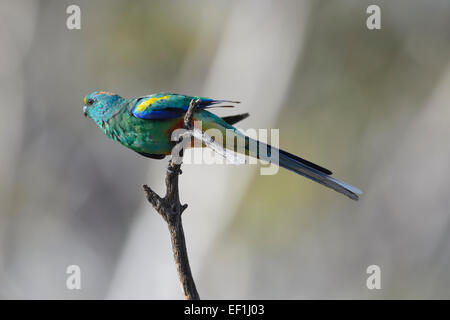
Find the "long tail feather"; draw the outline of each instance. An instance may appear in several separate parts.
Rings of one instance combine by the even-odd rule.
[[[349,197],[350,199],[357,200],[362,193],[362,191],[355,187],[331,176],[332,172],[331,171],[311,162],[301,158],[282,150],[277,149],[269,145],[257,142],[258,150],[263,150],[260,148],[266,148],[267,152],[258,152],[256,156],[260,159],[274,163],[286,169],[310,179],[336,191]],[[278,159],[274,156],[278,150]]]
[[[214,116],[205,110],[196,114],[199,120],[203,121],[204,129],[214,128],[221,130],[225,138],[227,129],[233,130],[235,135],[230,138],[236,139],[237,144],[232,142],[229,146],[234,146],[232,151],[274,163],[279,166],[319,183],[340,193],[354,200],[358,200],[363,191],[355,187],[337,179],[331,176],[332,172],[329,170],[285,151],[277,149],[271,146],[253,139],[241,133],[231,125],[234,121],[238,121],[242,115],[222,118]],[[226,139],[223,139],[224,147],[227,148]],[[274,156],[278,152],[278,157]]]
[[[334,190],[345,195],[350,198],[357,201],[362,193],[362,191],[355,187],[344,182],[334,178],[331,176],[308,165],[298,161],[290,156],[280,152],[279,157],[279,165],[284,168],[308,178]]]

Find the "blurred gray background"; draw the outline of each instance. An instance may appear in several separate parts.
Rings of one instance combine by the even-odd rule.
[[[82,113],[83,97],[94,90],[108,90],[129,98],[164,91],[240,100],[239,110],[218,113],[250,112],[251,117],[239,124],[241,128],[280,128],[280,147],[334,170],[335,175],[365,191],[358,203],[282,169],[276,176],[260,176],[258,166],[185,165],[180,183],[182,200],[190,205],[183,217],[189,254],[200,297],[212,299],[235,298],[291,299],[314,298],[335,299],[450,298],[449,142],[450,132],[450,4],[449,0],[346,1],[258,1],[10,1],[0,0],[0,97],[2,112],[0,128],[0,298],[115,299],[178,299],[182,297],[172,256],[167,226],[146,201],[141,186],[145,183],[162,193],[167,161],[148,160],[107,139]],[[66,290],[66,267],[74,263],[82,267],[82,290]],[[72,3],[81,7],[81,30],[66,29],[66,7]],[[380,5],[382,30],[367,30],[367,8],[371,3]],[[381,290],[366,289],[367,267],[375,263],[381,267]]]

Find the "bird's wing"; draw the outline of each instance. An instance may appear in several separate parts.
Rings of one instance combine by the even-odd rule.
[[[138,118],[150,120],[157,119],[170,119],[180,117],[188,110],[191,100],[200,100],[198,107],[199,109],[203,109],[215,107],[232,107],[230,106],[223,106],[217,105],[223,103],[240,103],[236,101],[222,100],[215,100],[213,99],[195,96],[187,96],[178,94],[166,93],[159,93],[138,98],[130,110],[132,115]]]

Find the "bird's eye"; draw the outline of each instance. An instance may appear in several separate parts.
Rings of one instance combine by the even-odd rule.
[[[92,105],[94,102],[94,100],[92,99],[88,99],[87,101],[87,105]]]

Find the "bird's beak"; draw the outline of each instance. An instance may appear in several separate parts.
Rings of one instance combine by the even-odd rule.
[[[87,116],[87,106],[83,106],[83,112],[85,116],[86,118]]]

